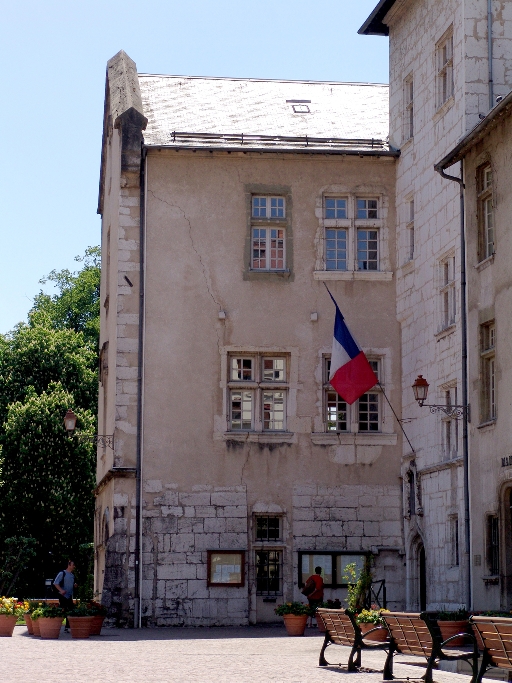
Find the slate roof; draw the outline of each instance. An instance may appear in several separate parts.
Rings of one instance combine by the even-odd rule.
[[[391,153],[388,143],[388,86],[383,84],[296,81],[149,75],[138,74],[144,114],[149,121],[144,134],[145,145],[152,146],[211,148],[310,151],[341,153]]]

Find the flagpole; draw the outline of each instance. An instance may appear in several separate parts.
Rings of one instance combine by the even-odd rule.
[[[416,453],[404,429],[403,425],[401,421],[398,417],[396,413],[379,380],[378,379],[377,383],[388,404],[391,409],[394,416],[400,426],[400,428],[411,449],[411,453]],[[335,305],[337,306],[336,300],[334,298],[331,292],[324,281],[323,282],[325,287]]]

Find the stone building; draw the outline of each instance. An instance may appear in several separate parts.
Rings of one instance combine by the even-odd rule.
[[[469,401],[471,407],[470,460],[472,550],[474,609],[510,609],[512,604],[512,539],[511,535],[512,445],[508,422],[512,400],[509,378],[512,374],[510,341],[512,337],[512,301],[510,295],[512,280],[509,256],[512,252],[510,221],[512,206],[510,159],[512,148],[512,94],[509,94],[440,161],[439,167],[451,174],[453,168],[463,165],[468,278]]]
[[[512,25],[510,3],[484,0],[381,0],[364,24],[359,33],[388,36],[390,40],[390,141],[401,152],[396,168],[397,260],[397,312],[401,328],[402,412],[414,451],[404,442],[402,460],[405,506],[404,538],[407,561],[407,608],[453,608],[471,603],[473,592],[476,606],[498,598],[499,589],[481,578],[490,572],[483,539],[492,527],[505,493],[497,494],[498,469],[502,478],[501,459],[508,447],[505,435],[498,445],[498,429],[479,413],[482,380],[483,346],[475,332],[480,324],[490,329],[499,295],[497,262],[485,270],[487,255],[480,264],[475,245],[474,199],[468,214],[469,359],[471,416],[469,448],[474,567],[469,567],[470,547],[468,542],[464,499],[464,450],[462,422],[417,406],[410,387],[419,373],[430,381],[429,403],[450,405],[463,403],[462,314],[460,212],[459,184],[445,180],[433,168],[494,106],[496,96],[506,95],[511,89]],[[474,189],[475,178],[472,165],[469,187]],[[469,585],[470,568],[474,570],[473,586]],[[499,400],[508,401],[505,388]],[[458,176],[458,166],[450,171]]]
[[[108,62],[99,204],[102,222],[100,434],[114,434],[115,446],[98,451],[98,485],[96,491],[96,587],[119,624],[166,625],[241,624],[273,620],[276,601],[301,599],[300,586],[318,564],[323,567],[327,597],[343,597],[345,564],[373,557],[375,580],[385,579],[389,607],[403,607],[403,557],[400,429],[379,386],[348,407],[330,389],[327,376],[335,310],[323,284],[327,284],[377,373],[390,403],[399,408],[401,397],[400,326],[396,318],[396,246],[395,179],[398,152],[388,142],[388,87],[382,85],[138,75],[133,61],[122,51]]]

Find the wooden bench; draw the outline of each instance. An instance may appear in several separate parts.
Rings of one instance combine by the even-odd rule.
[[[427,661],[427,670],[422,678],[428,683],[432,683],[432,670],[437,661],[442,660],[454,661],[459,660],[465,660],[470,663],[473,673],[471,683],[475,683],[478,670],[478,649],[475,636],[471,634],[457,634],[443,641],[437,622],[426,613],[385,612],[381,615],[390,633],[390,643],[383,674],[384,680],[393,680],[393,657],[395,653],[425,657]],[[462,636],[468,640],[468,647],[445,651],[453,640]]]
[[[471,616],[470,621],[474,629],[477,639],[483,651],[482,661],[480,667],[475,683],[480,683],[487,669],[494,667],[512,671],[512,618],[475,616]]]
[[[315,614],[320,617],[324,625],[326,630],[324,642],[320,653],[319,662],[319,666],[326,666],[330,665],[325,658],[325,651],[327,647],[333,644],[346,646],[351,648],[347,667],[348,671],[356,671],[361,665],[361,649],[386,649],[390,646],[388,642],[373,642],[366,640],[368,634],[377,631],[388,630],[382,626],[378,626],[363,635],[359,626],[356,622],[352,613],[343,609],[332,609],[318,608]]]

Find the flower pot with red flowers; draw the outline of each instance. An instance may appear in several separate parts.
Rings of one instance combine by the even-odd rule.
[[[299,602],[290,602],[277,606],[274,611],[276,615],[283,617],[287,634],[291,636],[303,636],[305,631],[308,617],[312,615],[311,608],[307,604]]]
[[[89,638],[93,621],[94,614],[91,614],[91,611],[86,603],[81,603],[73,608],[67,615],[72,638],[78,639]]]
[[[88,608],[89,612],[92,616],[93,620],[92,625],[90,631],[90,635],[93,636],[101,635],[101,631],[104,620],[107,614],[107,608],[99,603],[95,601],[90,601],[88,604]]]
[[[0,597],[0,637],[11,637],[14,631],[14,628],[19,617],[23,616],[28,606],[13,597]]]

